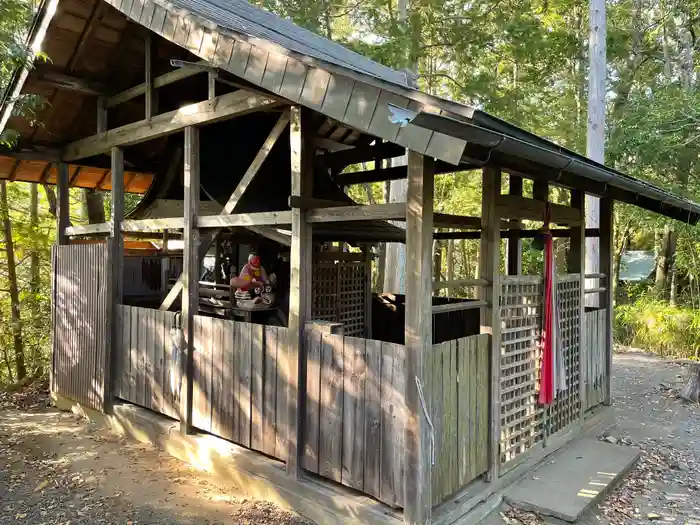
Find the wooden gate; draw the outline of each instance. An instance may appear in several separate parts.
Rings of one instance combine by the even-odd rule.
[[[108,305],[111,278],[108,263],[108,247],[104,244],[55,246],[53,256],[53,307],[52,311],[53,341],[51,388],[57,394],[99,411],[105,411],[106,387],[109,354],[108,347],[111,326]]]

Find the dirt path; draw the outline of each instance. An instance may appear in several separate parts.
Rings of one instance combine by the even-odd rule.
[[[224,490],[213,478],[192,469],[152,447],[117,438],[105,430],[95,428],[75,416],[42,407],[42,397],[34,394],[24,398],[0,396],[0,524],[24,523],[34,525],[119,524],[126,525],[283,524],[298,525],[311,523],[267,503],[245,500],[235,489]],[[683,403],[675,396],[685,382],[686,372],[682,366],[642,354],[627,353],[615,355],[613,389],[616,424],[603,437],[621,444],[639,447],[644,451],[641,460],[619,488],[598,508],[582,520],[584,525],[669,523],[700,525],[700,408]],[[505,522],[542,523],[537,517],[503,511],[511,516]]]
[[[45,408],[40,397],[31,399],[20,409],[6,397],[0,397],[0,524],[61,525],[92,524],[147,525],[208,525],[221,524],[302,525],[310,522],[270,504],[245,499],[236,490],[225,490],[210,476],[194,470],[152,447],[116,437],[104,429],[95,428],[73,415]]]

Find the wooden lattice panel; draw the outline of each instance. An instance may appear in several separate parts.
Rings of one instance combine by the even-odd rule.
[[[340,290],[339,299],[339,322],[344,324],[345,335],[352,336],[365,336],[365,297],[366,289],[365,284],[366,274],[365,270],[366,266],[364,262],[344,262],[339,264],[339,286]]]
[[[312,287],[313,291],[313,304],[312,311],[314,319],[320,319],[334,322],[338,322],[338,302],[339,298],[338,289],[338,272],[337,265],[333,262],[314,262],[313,269]]]
[[[541,355],[540,338],[542,322],[543,279],[533,276],[502,277],[500,304],[501,322],[501,348],[500,371],[501,405],[501,425],[500,448],[501,462],[506,463],[534,446],[542,440],[544,431],[543,418],[544,410],[537,403],[537,396]]]
[[[364,336],[366,321],[365,316],[366,302],[366,265],[364,261],[339,261],[326,260],[322,261],[314,261],[313,272],[313,305],[312,312],[313,318],[344,324],[344,335],[349,336]]]
[[[548,433],[553,434],[578,421],[580,417],[580,402],[579,381],[580,359],[580,334],[579,330],[580,322],[580,280],[578,274],[571,274],[558,278],[556,282],[556,294],[558,309],[559,328],[558,332],[564,363],[564,370],[566,378],[566,389],[558,391],[554,402],[549,409],[548,426]]]

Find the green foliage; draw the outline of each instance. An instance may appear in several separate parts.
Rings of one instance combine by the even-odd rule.
[[[670,306],[664,302],[646,297],[642,297],[631,303],[617,306],[614,320],[615,340],[621,344],[643,349],[658,353],[663,356],[682,358],[700,358],[700,311],[692,308]]]

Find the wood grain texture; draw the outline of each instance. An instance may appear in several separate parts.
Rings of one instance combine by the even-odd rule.
[[[408,524],[422,524],[430,521],[432,512],[431,485],[431,448],[430,430],[418,387],[419,383],[424,389],[424,394],[430,392],[432,379],[431,361],[427,358],[432,346],[432,234],[434,171],[434,161],[409,150],[408,157],[408,175],[406,235],[406,303],[405,326],[406,368],[406,408],[407,412],[405,432],[406,445],[405,460],[404,521]]]
[[[341,471],[343,432],[342,418],[343,412],[343,335],[323,334],[321,350],[321,398],[320,409],[319,474],[329,479],[339,482],[341,478]]]
[[[322,341],[322,333],[314,331],[305,331],[306,361],[307,372],[306,379],[306,392],[307,400],[305,412],[306,414],[304,428],[305,443],[302,464],[305,469],[311,472],[318,473],[319,469],[320,427],[321,401]]]
[[[377,496],[380,494],[380,480],[381,458],[380,446],[382,434],[381,423],[382,410],[381,401],[381,389],[382,367],[381,342],[373,340],[366,340],[366,360],[367,376],[365,384],[365,413],[364,436],[364,492]]]
[[[346,337],[344,343],[343,396],[342,432],[343,440],[342,449],[341,482],[346,485],[359,490],[363,490],[364,452],[365,392],[366,377],[365,350],[366,340],[361,338]]]

